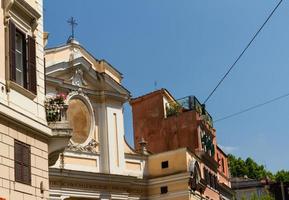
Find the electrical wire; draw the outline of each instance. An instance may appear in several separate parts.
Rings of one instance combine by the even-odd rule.
[[[254,35],[250,41],[246,46],[241,53],[237,58],[233,64],[231,65],[229,69],[221,79],[216,86],[211,92],[206,99],[203,104],[207,104],[206,103],[214,93],[227,76],[235,66],[246,51],[250,46],[255,39],[264,27],[275,12],[282,2],[284,0],[280,0],[279,2],[271,12],[270,14],[262,25]]]
[[[252,106],[240,111],[226,116],[218,119],[213,121],[215,122],[214,123],[222,121],[226,119],[228,119],[244,113],[258,108],[274,102],[280,100],[289,96],[289,93],[287,93],[285,94],[272,99],[256,105]]]

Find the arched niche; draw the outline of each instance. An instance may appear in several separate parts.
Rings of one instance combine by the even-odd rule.
[[[82,92],[78,91],[77,92],[73,91],[68,95],[67,102],[68,106],[67,115],[70,127],[74,130],[73,131],[71,141],[72,144],[75,144],[84,146],[88,144],[93,137],[93,135],[95,124],[93,108],[88,97],[84,94]]]

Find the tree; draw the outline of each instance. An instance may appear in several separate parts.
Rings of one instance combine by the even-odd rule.
[[[262,165],[258,165],[252,158],[248,157],[245,161],[240,158],[241,157],[237,158],[231,154],[228,155],[229,162],[229,166],[232,178],[233,177],[242,177],[246,176],[249,178],[259,180],[267,177],[268,175],[271,179],[272,177],[272,173],[264,169],[266,168]]]
[[[282,171],[278,171],[275,175],[275,180],[279,182],[289,182],[289,171],[281,170]]]
[[[269,178],[270,180],[274,180],[278,182],[289,182],[289,171],[283,170],[278,171],[276,174],[272,174],[271,172],[266,170],[264,166],[262,165],[257,164],[252,158],[248,157],[245,161],[239,157],[237,159],[234,155],[230,154],[228,155],[229,167],[232,177],[242,177],[246,176],[249,178],[258,180],[266,178]]]

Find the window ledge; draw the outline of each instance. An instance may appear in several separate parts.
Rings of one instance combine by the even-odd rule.
[[[36,98],[36,94],[35,94],[24,88],[18,84],[12,81],[9,81],[9,87],[15,90],[28,98],[32,100]]]

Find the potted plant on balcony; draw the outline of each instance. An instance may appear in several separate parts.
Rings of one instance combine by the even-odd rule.
[[[46,118],[48,122],[53,122],[60,121],[61,119],[61,113],[64,107],[66,107],[65,105],[66,95],[62,93],[61,94],[57,94],[56,96],[48,98],[47,97],[44,104],[45,106],[46,114]]]
[[[176,115],[177,114],[181,112],[182,108],[182,106],[176,102],[171,102],[173,103],[168,103],[170,104],[166,106],[166,111],[167,117]]]

